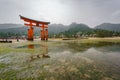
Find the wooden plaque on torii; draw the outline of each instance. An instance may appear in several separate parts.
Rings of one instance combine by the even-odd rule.
[[[23,21],[28,23],[24,23],[24,25],[29,27],[28,31],[28,35],[27,40],[33,41],[34,39],[34,28],[32,27],[40,27],[41,29],[40,33],[41,37],[41,40],[48,40],[48,24],[50,24],[50,22],[46,22],[35,20],[28,18],[24,17],[20,15],[20,19],[25,20]]]

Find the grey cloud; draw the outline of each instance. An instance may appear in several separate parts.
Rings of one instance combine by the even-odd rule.
[[[90,25],[92,27],[98,24],[100,24],[104,22],[107,22],[120,23],[120,5],[120,0],[0,0],[0,23],[21,23],[21,22],[18,15],[21,14],[28,17],[37,19],[42,20],[47,20],[52,22],[53,23],[57,23],[70,24],[72,22],[84,23]]]

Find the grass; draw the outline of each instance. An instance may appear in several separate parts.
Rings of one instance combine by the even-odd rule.
[[[89,39],[85,39],[77,40],[81,43],[92,43],[105,42],[109,42],[116,43],[120,43],[120,38],[87,38]]]
[[[32,53],[39,53],[39,52],[43,53],[44,52],[43,49],[45,47],[42,47],[44,44],[36,42],[21,42],[19,43],[10,43],[12,44],[8,43],[0,43],[0,54],[3,53],[15,52],[19,52]],[[29,43],[30,44],[31,44],[35,45],[38,44],[42,46],[34,49],[32,49],[28,48]],[[27,46],[24,48],[22,48],[22,45],[23,46]],[[21,47],[21,48],[17,48],[20,47]]]
[[[0,69],[7,67],[8,65],[4,63],[0,63]]]
[[[13,58],[13,61],[7,64],[5,63],[1,63],[0,61],[0,71],[2,70],[4,71],[0,72],[0,80],[81,80],[114,80],[108,74],[107,76],[107,70],[103,70],[105,69],[98,65],[95,65],[99,63],[89,63],[85,60],[79,56],[76,58],[75,54],[69,55],[69,59],[68,57],[64,55],[65,56],[57,57],[55,60],[53,57],[48,59],[38,59],[31,61],[25,61],[27,60],[26,58],[30,55],[24,55],[24,54],[20,56],[20,54],[25,53],[31,54],[35,54],[37,53],[41,54],[45,52],[46,51],[46,47],[48,46],[48,50],[57,50],[56,53],[60,50],[61,51],[62,49],[67,50],[69,46],[69,49],[74,49],[79,52],[87,50],[91,46],[96,46],[96,44],[103,43],[108,43],[104,45],[111,43],[114,44],[119,44],[120,42],[120,38],[90,38],[88,39],[81,39],[71,40],[51,39],[47,42],[42,41],[26,42],[10,43],[0,43],[0,56],[8,54],[11,52],[12,52],[16,53],[14,55],[10,57],[9,55],[5,57],[9,57],[12,61]],[[27,46],[30,44],[37,45],[41,45],[33,49],[29,49]],[[63,59],[63,58],[67,59],[65,61],[63,60],[59,61],[59,59]],[[15,70],[14,67],[21,68],[17,70]],[[104,46],[102,45],[100,45],[96,47]],[[19,74],[20,76],[20,77],[18,76]],[[47,66],[42,66],[45,65]],[[18,52],[19,54],[17,54]],[[0,59],[2,59],[1,57]]]
[[[84,39],[68,40],[54,39],[50,39],[48,42],[40,41],[41,42],[37,41],[31,42],[27,41],[23,41],[19,42],[15,43],[17,42],[9,43],[0,43],[0,54],[8,53],[13,52],[19,52],[30,53],[34,54],[35,53],[40,54],[41,52],[41,54],[45,52],[45,50],[44,46],[49,46],[49,50],[51,50],[54,46],[54,48],[59,47],[61,47],[62,43],[63,45],[67,45],[63,43],[69,43],[68,47],[69,46],[72,48],[76,48],[76,50],[80,51],[78,50],[82,51],[82,49],[83,49],[83,52],[85,48],[79,48],[80,46],[84,46],[87,48],[85,49],[90,48],[88,47],[92,45],[95,46],[96,44],[105,43],[107,43],[104,45],[113,44],[120,44],[120,38],[87,38],[89,39]],[[41,45],[37,47],[38,48],[32,49],[28,48],[29,43],[30,44],[37,45]],[[22,46],[27,46],[23,48],[22,47]],[[99,44],[98,48],[100,46]],[[103,46],[102,44],[100,45]],[[20,47],[22,48],[19,48]]]

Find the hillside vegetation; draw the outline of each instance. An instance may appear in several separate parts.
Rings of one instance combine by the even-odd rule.
[[[93,27],[95,28],[91,28],[87,25],[85,24],[81,24],[73,23],[69,25],[57,24],[53,24],[49,25],[48,29],[49,31],[49,37],[77,37],[75,38],[80,37],[109,37],[116,36],[120,36],[120,24],[119,24],[103,23],[103,24]],[[27,36],[27,30],[29,27],[21,25],[22,24],[0,24],[0,38],[11,37],[16,37]],[[40,28],[38,28],[34,27],[34,34],[35,36],[39,36],[40,34]]]

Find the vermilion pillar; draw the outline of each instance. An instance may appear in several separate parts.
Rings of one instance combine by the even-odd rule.
[[[45,30],[44,29],[45,27],[43,23],[42,25],[41,28],[42,26],[41,35],[41,40],[45,40]]]
[[[26,39],[30,40],[33,40],[33,28],[31,26],[29,30],[28,28],[28,38]]]
[[[45,32],[45,37],[47,41],[48,39],[48,29],[46,29]]]
[[[42,41],[43,39],[43,30],[41,30],[40,33],[41,37],[40,35]]]

